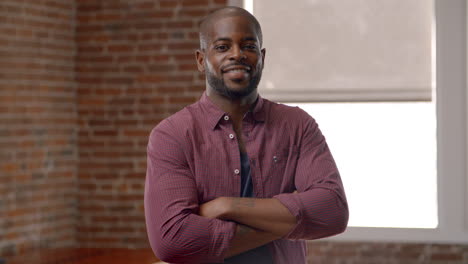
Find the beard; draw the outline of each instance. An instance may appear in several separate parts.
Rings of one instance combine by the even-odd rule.
[[[247,96],[251,94],[257,87],[261,79],[262,72],[261,70],[255,73],[248,82],[247,86],[241,89],[237,90],[232,89],[227,86],[222,77],[220,78],[216,77],[216,75],[211,71],[210,67],[206,67],[207,71],[206,72],[206,78],[208,83],[215,91],[221,95],[230,99],[239,99]]]

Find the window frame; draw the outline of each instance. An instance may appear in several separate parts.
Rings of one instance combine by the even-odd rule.
[[[468,244],[468,160],[467,156],[468,148],[468,91],[468,36],[466,32],[468,28],[468,5],[466,0],[433,0],[435,16],[436,40],[436,87],[435,91],[437,132],[437,169],[438,225],[435,229],[413,228],[348,227],[347,231],[337,236],[324,239],[331,241],[374,241],[397,242],[428,242]],[[228,5],[243,7],[243,0],[228,0]]]

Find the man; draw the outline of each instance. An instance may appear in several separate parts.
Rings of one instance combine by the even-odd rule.
[[[257,92],[266,54],[262,46],[262,33],[259,23],[251,14],[241,8],[227,7],[213,12],[202,21],[200,28],[200,50],[196,51],[197,68],[206,75],[206,90],[200,100],[161,122],[151,133],[148,146],[148,165],[145,192],[145,208],[147,227],[150,243],[157,257],[169,263],[306,263],[305,239],[315,239],[337,234],[345,230],[348,218],[348,208],[341,180],[334,161],[323,136],[314,120],[301,109],[274,103],[260,97]]]

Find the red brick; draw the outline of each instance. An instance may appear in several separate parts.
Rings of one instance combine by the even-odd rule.
[[[116,177],[115,174],[109,173],[94,173],[92,177],[99,180],[108,179],[114,179]]]
[[[9,163],[1,165],[1,167],[0,167],[2,172],[7,173],[11,173],[15,172],[19,169],[19,165],[16,163]]]
[[[143,67],[141,66],[126,66],[128,67],[124,67],[123,70],[126,73],[138,73],[143,72]]]
[[[432,253],[430,259],[436,261],[459,261],[463,260],[463,256],[461,252],[456,253],[456,252],[451,253],[447,252],[443,252],[445,253]]]
[[[145,130],[125,130],[124,133],[125,136],[134,137],[148,137],[150,132],[151,131]]]
[[[111,52],[129,52],[133,50],[133,47],[130,45],[120,44],[118,45],[109,45],[108,47],[108,51]]]
[[[112,228],[108,228],[107,231],[109,231],[113,233],[130,233],[135,231],[134,228],[128,227],[110,227]]]
[[[154,1],[147,1],[145,2],[144,2],[136,4],[136,8],[144,10],[149,10],[154,9],[155,5]]]
[[[173,12],[171,11],[159,11],[151,13],[151,18],[156,19],[169,18],[173,16]]]
[[[164,25],[163,24],[162,22],[138,22],[140,23],[135,23],[134,26],[136,29],[143,30],[148,30],[148,29],[152,30],[160,28]]]
[[[98,11],[101,9],[101,5],[99,3],[92,1],[82,0],[78,0],[77,3],[77,13],[80,14],[84,14],[88,12]]]
[[[193,72],[198,71],[197,66],[196,67],[195,63],[191,63],[193,64],[181,64],[178,66],[179,70],[184,71],[188,71]]]
[[[80,190],[96,190],[96,184],[92,183],[81,183],[79,186]]]
[[[78,103],[82,105],[95,106],[101,106],[105,104],[106,102],[106,100],[102,98],[82,98],[78,100]]]
[[[95,92],[96,95],[106,95],[117,96],[122,94],[122,92],[120,88],[104,88],[102,89],[96,89]]]
[[[92,221],[101,222],[112,222],[110,223],[114,222],[114,223],[119,221],[119,218],[115,216],[96,216],[92,218],[94,220]]]
[[[107,245],[118,242],[118,238],[114,237],[115,238],[107,237],[97,237],[93,236],[90,240],[91,241],[94,243],[98,243],[96,244],[103,243],[105,245]]]
[[[206,6],[208,2],[205,0],[182,0],[182,5],[185,6],[191,7],[194,6]]]
[[[209,10],[205,9],[184,9],[186,10],[182,10],[180,13],[181,16],[188,16],[198,18],[206,16],[209,12]],[[197,40],[198,38],[198,32],[197,34]]]
[[[141,51],[159,51],[164,47],[160,44],[142,44],[138,46],[138,50]]]
[[[175,21],[173,22],[167,22],[166,24],[167,28],[172,29],[176,28],[178,29],[182,29],[191,28],[197,25],[192,21]]]
[[[100,14],[96,14],[95,19],[96,21],[101,22],[111,22],[115,21],[119,22],[122,18],[122,17],[120,14],[116,13],[98,13]]]
[[[169,34],[165,32],[146,32],[141,35],[141,40],[165,40],[169,38]]]
[[[161,8],[173,8],[177,6],[178,4],[178,2],[177,1],[169,0],[163,0],[159,1],[159,4]]]
[[[72,11],[74,7],[74,3],[70,2],[56,1],[45,1],[45,5],[49,8],[53,8],[60,9],[64,10],[66,12],[70,12],[71,9]]]
[[[156,83],[163,82],[167,80],[167,76],[163,75],[158,75],[154,74],[156,75],[142,75],[138,77],[138,81],[144,83]]]
[[[12,217],[22,216],[35,213],[35,209],[27,208],[20,208],[22,209],[17,209],[9,211],[8,210],[6,216],[14,218]]]
[[[193,81],[193,76],[191,75],[183,75],[179,74],[178,76],[167,76],[167,78],[166,78],[168,82],[189,82]]]
[[[112,137],[117,136],[118,132],[119,131],[111,130],[98,130],[93,132],[93,134],[96,136],[103,137],[107,137],[111,136]]]
[[[176,54],[171,55],[172,58],[179,62],[184,62],[184,61],[196,63],[195,53],[193,52],[188,53]]]
[[[89,125],[94,127],[95,126],[108,126],[112,124],[112,121],[108,120],[98,119],[93,119],[89,120]]]
[[[133,60],[133,56],[130,56],[118,54],[120,55],[115,57],[117,58],[115,59],[118,64],[124,64],[130,62],[134,61]]]
[[[78,227],[77,231],[83,233],[89,233],[102,232],[106,230],[103,227],[99,226],[82,226]]]
[[[78,52],[81,53],[83,52],[88,53],[101,53],[103,51],[103,47],[101,46],[88,46],[80,45],[78,48]]]

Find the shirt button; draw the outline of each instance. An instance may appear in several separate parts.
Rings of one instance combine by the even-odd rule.
[[[237,176],[240,172],[239,169],[235,169],[234,172]]]
[[[224,116],[224,120],[228,121],[229,120],[229,116],[225,115],[227,116]]]
[[[233,134],[229,134],[229,138],[232,139],[234,138],[234,135]]]

